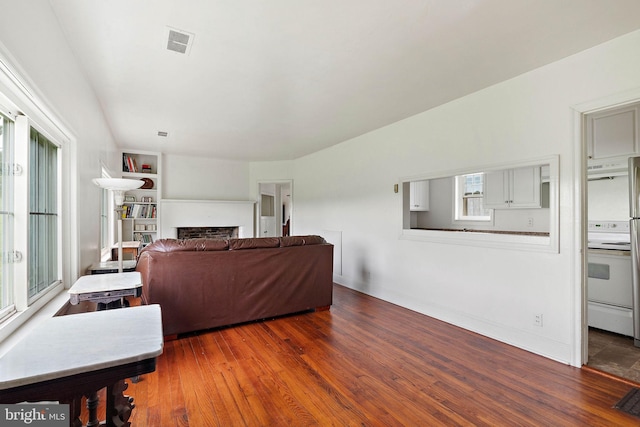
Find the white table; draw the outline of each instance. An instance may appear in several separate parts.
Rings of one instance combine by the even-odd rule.
[[[101,274],[118,273],[118,261],[104,261],[97,263],[91,265],[88,270],[90,274]],[[123,260],[123,271],[128,272],[135,271],[137,263],[137,260]]]
[[[137,259],[137,257],[142,248],[142,242],[138,241],[122,241],[123,251],[123,259],[125,254],[131,254],[133,259]],[[111,258],[114,262],[118,260],[118,253],[119,243],[117,243],[112,246],[112,254]]]
[[[80,401],[83,395],[88,396],[107,386],[107,426],[116,425],[123,419],[127,421],[133,408],[133,399],[122,394],[127,386],[122,379],[154,371],[156,359],[162,352],[163,340],[160,305],[148,305],[112,310],[98,311],[46,319],[20,341],[0,359],[0,403],[13,403],[28,401],[52,400],[70,404],[72,423],[81,413]],[[95,408],[90,408],[90,420],[96,421]]]
[[[142,285],[141,273],[137,272],[127,272],[125,273],[113,273],[81,276],[68,291],[71,304],[75,305],[83,301],[90,301],[105,305],[99,308],[118,308],[107,305],[116,301],[118,307],[121,307],[122,298],[128,296],[141,297]]]

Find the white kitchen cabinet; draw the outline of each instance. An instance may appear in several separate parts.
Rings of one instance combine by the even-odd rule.
[[[492,209],[535,208],[541,208],[541,176],[540,167],[525,167],[509,169],[485,173],[483,197],[484,197],[483,204],[485,208]]]
[[[429,180],[424,180],[422,181],[414,181],[410,182],[410,211],[429,211]]]
[[[586,115],[586,131],[588,159],[597,159],[629,155],[639,152],[639,145],[638,137],[640,129],[638,118],[640,110],[640,106],[637,104],[628,106]]]

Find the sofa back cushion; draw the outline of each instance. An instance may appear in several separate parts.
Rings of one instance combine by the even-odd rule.
[[[168,252],[191,251],[212,251],[239,250],[299,246],[323,244],[327,242],[321,236],[313,235],[307,236],[264,237],[262,238],[244,238],[224,240],[208,239],[159,239],[145,247],[144,251]]]
[[[282,247],[297,246],[311,245],[322,244],[327,243],[323,237],[316,235],[308,235],[306,236],[286,236],[282,237],[280,243]]]
[[[266,237],[262,238],[251,238],[229,239],[229,250],[242,250],[247,249],[270,248],[275,248],[280,247],[280,238],[276,237]]]
[[[229,249],[229,240],[203,239],[159,239],[147,246],[144,250],[150,250],[160,252],[194,251],[220,251]]]

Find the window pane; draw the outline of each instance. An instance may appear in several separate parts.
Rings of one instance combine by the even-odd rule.
[[[30,155],[30,193],[29,246],[29,297],[32,297],[57,281],[59,277],[57,269],[58,261],[58,255],[57,251],[58,241],[57,184],[57,147],[35,130],[31,128]]]
[[[489,210],[483,208],[483,197],[468,197],[464,198],[463,213],[464,216],[471,216],[478,217],[489,216],[490,214]]]
[[[482,195],[483,189],[483,174],[481,173],[474,174],[464,175],[464,195]]]
[[[101,195],[101,204],[100,227],[100,236],[101,248],[104,248],[108,246],[109,237],[108,234],[108,190],[102,188]]]
[[[487,221],[491,219],[491,210],[483,208],[483,197],[484,177],[484,173],[473,173],[475,174],[460,175],[456,177],[456,193],[457,197],[456,204],[455,220],[472,221]]]

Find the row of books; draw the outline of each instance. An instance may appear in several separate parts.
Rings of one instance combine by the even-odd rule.
[[[147,164],[142,164],[141,169],[139,168],[135,157],[130,156],[123,152],[123,171],[126,172],[136,173],[140,172],[147,173],[152,173],[151,165]]]
[[[134,239],[143,243],[145,246],[153,242],[153,237],[149,234],[138,233],[134,233]]]
[[[138,219],[139,218],[156,218],[157,214],[157,209],[156,205],[144,204],[133,204],[129,205],[124,205],[123,207],[125,209],[122,214],[123,219],[130,218]]]
[[[126,172],[138,172],[138,166],[135,158],[133,158],[123,153],[123,171]]]

